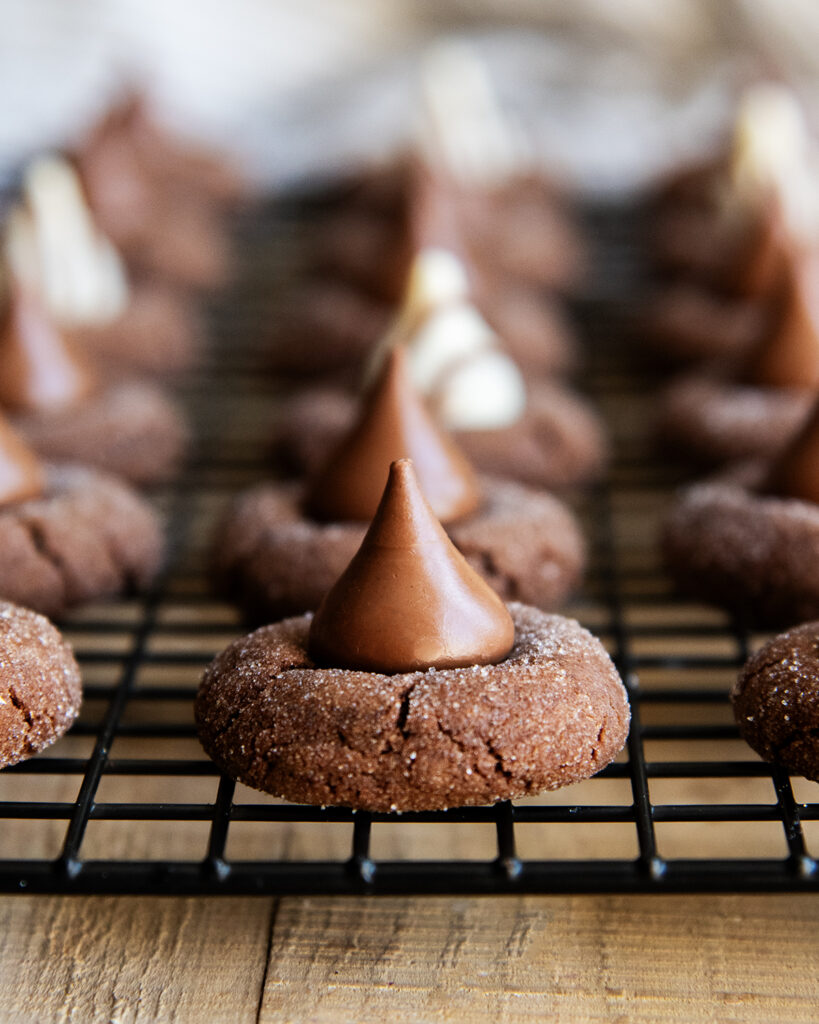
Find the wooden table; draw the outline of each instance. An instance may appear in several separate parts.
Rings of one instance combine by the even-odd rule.
[[[43,898],[23,896],[0,899],[0,1018],[5,1022],[224,1022],[277,1021],[345,1022],[622,1021],[815,1022],[819,1017],[819,910],[814,896],[750,896],[427,898]]]

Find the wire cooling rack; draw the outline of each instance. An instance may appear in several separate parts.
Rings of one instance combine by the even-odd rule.
[[[169,520],[170,567],[146,597],[87,608],[63,623],[83,666],[87,694],[81,717],[70,734],[41,756],[0,773],[0,891],[9,892],[88,893],[432,893],[736,891],[816,890],[819,878],[811,851],[819,842],[819,787],[759,761],[737,736],[726,694],[739,666],[760,639],[737,628],[720,612],[676,599],[656,562],[656,526],[679,478],[674,468],[653,458],[647,439],[655,378],[633,353],[622,296],[634,293],[635,279],[626,214],[597,215],[589,221],[602,259],[596,294],[578,305],[578,320],[590,352],[584,383],[602,406],[614,436],[615,458],[608,482],[577,502],[590,539],[591,563],[584,589],[570,610],[607,644],[630,691],[633,719],[627,748],[617,761],[588,782],[533,799],[437,813],[373,814],[288,804],[254,792],[221,776],[196,743],[191,704],[201,672],[217,650],[243,631],[234,609],[215,600],[209,590],[206,553],[209,529],[234,492],[266,476],[265,453],[278,385],[264,368],[264,348],[275,332],[277,295],[286,292],[286,265],[304,233],[304,214],[279,209],[250,217],[240,231],[247,269],[236,289],[210,312],[215,345],[207,364],[180,388],[197,429],[197,449],[178,482],[157,497]]]

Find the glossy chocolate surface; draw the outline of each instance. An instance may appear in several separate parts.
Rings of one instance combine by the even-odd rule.
[[[464,517],[477,509],[481,500],[477,479],[465,456],[435,422],[412,386],[403,346],[395,346],[387,356],[380,373],[363,399],[359,418],[310,484],[305,500],[305,510],[320,521],[369,521],[378,509],[391,463],[398,459],[411,458],[422,491],[437,517],[445,523]]]
[[[388,673],[489,664],[494,664],[506,657],[514,643],[514,624],[503,602],[467,563],[446,535],[423,496],[410,459],[393,462],[382,501],[358,553],[317,610],[310,629],[308,652],[317,665]]]

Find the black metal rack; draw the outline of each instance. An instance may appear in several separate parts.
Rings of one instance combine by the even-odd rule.
[[[615,435],[615,462],[608,482],[578,502],[590,536],[591,564],[585,588],[572,611],[606,642],[630,691],[633,719],[626,753],[595,778],[570,789],[510,804],[400,815],[292,805],[257,795],[223,777],[197,746],[190,705],[201,672],[215,652],[243,629],[234,611],[209,593],[205,553],[209,526],[233,491],[265,476],[265,446],[276,383],[263,368],[264,329],[275,320],[275,297],[284,271],[280,254],[297,245],[300,220],[291,209],[251,217],[241,230],[249,274],[211,317],[216,343],[210,362],[185,382],[182,393],[199,428],[197,449],[180,481],[157,498],[167,511],[171,538],[170,567],[145,598],[86,609],[65,622],[88,681],[83,715],[71,733],[42,756],[0,773],[0,891],[55,893],[417,893],[772,891],[819,889],[819,877],[809,841],[819,841],[819,787],[758,761],[739,739],[728,707],[727,688],[755,639],[714,611],[677,600],[657,566],[651,532],[677,478],[674,470],[651,459],[645,443],[653,376],[630,355],[627,319],[612,301],[633,285],[621,216],[598,216],[591,222],[606,261],[601,292],[577,308],[591,355],[585,382],[604,407]],[[460,844],[447,841],[459,829],[467,829]]]

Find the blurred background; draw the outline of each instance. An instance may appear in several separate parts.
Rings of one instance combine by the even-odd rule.
[[[146,92],[155,113],[175,130],[231,149],[257,186],[273,190],[333,175],[349,161],[382,156],[399,146],[411,129],[414,71],[418,57],[432,36],[466,32],[483,54],[503,103],[523,120],[539,157],[580,191],[602,193],[633,191],[687,154],[705,150],[719,134],[738,91],[750,78],[784,78],[803,96],[810,119],[817,116],[814,94],[819,68],[819,7],[814,0],[623,0],[615,4],[599,0],[420,0],[231,0],[0,0],[0,88],[5,99],[0,125],[0,180],[9,178],[27,157],[46,147],[69,144],[127,88]]]

